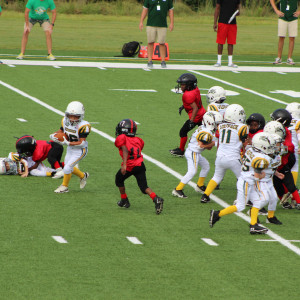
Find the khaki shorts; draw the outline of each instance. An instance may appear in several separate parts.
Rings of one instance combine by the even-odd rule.
[[[167,28],[165,27],[157,27],[147,26],[146,30],[147,32],[147,37],[148,43],[154,43],[157,37],[157,42],[160,44],[164,44],[166,39]]]
[[[50,21],[49,19],[44,20],[40,20],[30,19],[29,22],[29,26],[30,32],[31,30],[36,23],[39,23],[41,27],[42,27],[44,31],[49,31],[51,30]],[[24,30],[26,26],[26,22],[24,25]]]
[[[281,37],[286,37],[287,31],[289,37],[297,37],[298,33],[298,20],[296,20],[289,22],[285,21],[281,19],[278,19],[278,36]]]

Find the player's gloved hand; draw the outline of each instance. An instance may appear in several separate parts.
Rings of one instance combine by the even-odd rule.
[[[179,106],[179,110],[177,111],[179,111],[179,115],[181,115],[182,111],[184,108],[183,104],[180,108]]]
[[[193,129],[196,125],[197,124],[192,121],[190,119],[188,124],[189,128],[189,129]]]
[[[64,135],[64,141],[59,143],[63,144],[61,145],[65,145],[69,146],[70,143],[65,137]]]
[[[50,134],[50,136],[49,136],[51,140],[57,143],[61,144],[61,142],[53,135],[55,134]]]

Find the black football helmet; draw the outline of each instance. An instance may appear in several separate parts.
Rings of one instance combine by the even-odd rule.
[[[258,122],[259,126],[256,130],[250,129],[249,128],[250,133],[254,134],[255,133],[258,131],[263,129],[265,125],[265,119],[261,114],[257,113],[253,113],[247,118],[246,123],[249,127],[252,121]]]
[[[285,109],[278,109],[274,111],[270,116],[273,121],[277,121],[281,123],[286,127],[290,127],[289,126],[292,120],[292,115]]]
[[[125,136],[134,137],[136,134],[137,126],[135,122],[131,119],[125,119],[121,121],[120,121],[117,126],[116,129],[116,136],[123,134],[127,135]]]
[[[19,138],[16,143],[16,149],[19,154],[24,157],[32,156],[34,151],[36,147],[36,141],[32,136],[26,135]]]
[[[196,76],[190,73],[185,73],[181,75],[177,80],[178,86],[174,88],[179,91],[180,87],[182,84],[186,85],[186,89],[185,90],[189,91],[194,90],[197,86],[197,80]]]

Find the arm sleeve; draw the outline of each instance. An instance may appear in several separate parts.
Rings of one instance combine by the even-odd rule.
[[[115,146],[118,148],[120,148],[124,145],[126,145],[126,141],[125,136],[123,133],[122,135],[120,135],[116,138],[115,142]]]
[[[32,8],[32,2],[33,1],[29,0],[26,5],[26,9],[27,8],[31,10]]]
[[[50,4],[50,9],[53,10],[56,8],[54,1],[51,1]]]

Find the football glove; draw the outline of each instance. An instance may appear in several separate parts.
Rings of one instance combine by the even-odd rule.
[[[180,108],[179,106],[179,110],[177,111],[179,111],[179,115],[181,115],[182,111],[183,109],[184,111],[184,107],[183,104]]]
[[[190,130],[194,128],[196,125],[197,124],[192,121],[190,119],[188,125]]]

